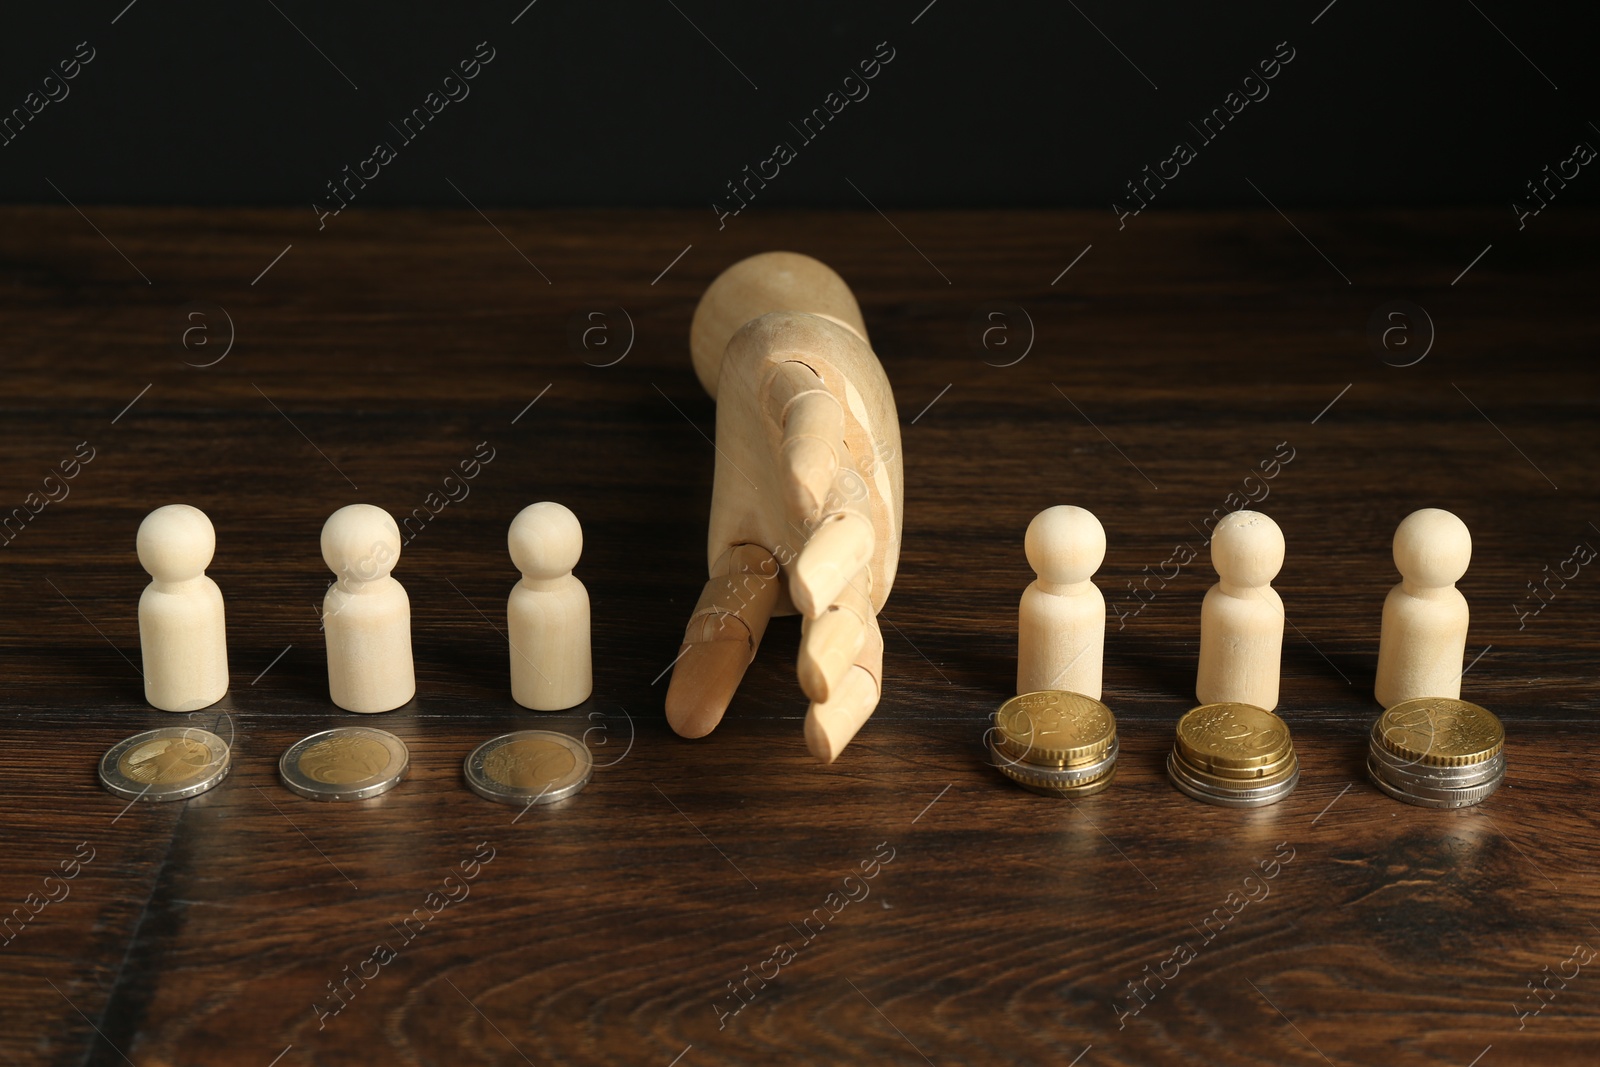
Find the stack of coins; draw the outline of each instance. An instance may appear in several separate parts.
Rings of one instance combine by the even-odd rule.
[[[1107,788],[1113,779],[1119,747],[1114,716],[1104,703],[1084,695],[1065,691],[1040,691],[1012,697],[1000,707],[987,745],[999,771],[1028,790],[1050,796],[1073,798],[1090,796]]]
[[[1168,777],[1179,790],[1196,799],[1227,807],[1252,807],[1268,805],[1284,798],[1295,788],[1300,773],[1288,726],[1274,713],[1247,703],[1204,704],[1187,712],[1178,722],[1175,745],[1167,760]]]
[[[1418,698],[1398,703],[1379,716],[1371,729],[1367,767],[1370,778],[1388,795],[1404,802],[1427,807],[1454,808],[1477,804],[1496,791],[1505,773],[1504,730],[1496,715],[1479,706],[1453,698]]]

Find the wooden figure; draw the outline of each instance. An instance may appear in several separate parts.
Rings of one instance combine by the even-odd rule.
[[[709,579],[691,616],[666,697],[666,714],[675,731],[688,738],[706,735],[720,722],[772,615],[803,614],[797,674],[810,702],[804,732],[810,752],[827,763],[835,759],[875,709],[881,692],[883,642],[876,618],[890,591],[897,568],[902,528],[903,480],[898,419],[889,383],[869,344],[858,304],[842,279],[827,266],[805,255],[777,251],[751,257],[728,268],[708,287],[695,312],[689,340],[696,374],[717,403],[716,458],[708,539]]]
[[[1106,538],[1102,525],[1092,513],[1077,506],[1056,505],[1038,513],[1027,527],[1024,549],[1029,564],[1038,576],[1023,593],[1019,608],[1017,692],[1021,694],[1044,690],[1065,690],[1101,699],[1106,614],[1104,597],[1091,579],[1105,558]]]
[[[549,711],[568,709],[587,700],[592,691],[589,597],[583,583],[572,574],[582,551],[582,528],[573,512],[557,502],[538,502],[523,509],[514,519],[507,534],[511,558],[523,576],[509,595],[507,614],[513,696],[517,703],[532,710]]]
[[[215,531],[206,514],[189,505],[175,504],[157,508],[142,520],[136,536],[137,557],[152,579],[140,597],[138,613],[146,701],[162,711],[187,712],[204,708],[222,699],[229,684],[223,595],[214,581],[204,573],[215,552]]]
[[[326,521],[321,534],[321,551],[326,564],[338,576],[324,598],[323,625],[327,650],[330,697],[336,705],[348,711],[366,713],[388,712],[409,702],[416,692],[411,642],[409,599],[402,585],[389,574],[399,557],[401,541],[397,524],[385,510],[369,504],[352,504],[339,509]]]
[[[1465,524],[1455,515],[1442,509],[1428,508],[1413,512],[1398,525],[1393,541],[1393,560],[1403,579],[1388,592],[1383,608],[1374,696],[1386,709],[1405,700],[1422,697],[1446,697],[1459,699],[1469,616],[1467,600],[1454,585],[1467,571],[1471,555],[1471,536]]]
[[[1200,703],[1241,702],[1271,711],[1278,703],[1284,612],[1280,596],[1269,584],[1281,569],[1286,545],[1279,526],[1263,513],[1238,510],[1223,517],[1215,526],[1211,543],[1211,561],[1220,580],[1207,592],[1202,605],[1200,646],[1196,696]]]

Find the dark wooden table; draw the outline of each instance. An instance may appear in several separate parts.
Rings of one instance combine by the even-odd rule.
[[[1599,531],[1596,215],[1554,214],[1518,233],[1508,212],[1142,214],[1118,232],[1111,214],[786,214],[625,213],[348,211],[319,233],[309,212],[83,208],[4,212],[3,514],[16,515],[0,555],[2,906],[13,917],[0,952],[0,1061],[19,1064],[918,1064],[1594,1064],[1600,1035],[1600,805],[1594,800],[1600,573],[1548,579]],[[667,669],[702,581],[714,419],[686,356],[687,321],[707,281],[740,256],[773,247],[817,254],[852,283],[894,387],[905,439],[906,513],[903,565],[885,612],[887,690],[877,714],[835,766],[817,766],[804,751],[794,619],[776,622],[722,728],[697,743],[674,737],[660,713]],[[1363,779],[1363,747],[1395,523],[1430,504],[1458,512],[1474,532],[1466,695],[1502,715],[1509,735],[1506,785],[1481,807],[1439,812],[1391,802]],[[1206,519],[1252,494],[1286,531],[1283,704],[1304,764],[1299,790],[1277,806],[1245,812],[1202,806],[1172,789],[1161,766],[1176,717],[1192,703]],[[355,720],[329,703],[317,607],[326,582],[317,533],[329,512],[360,500],[409,516],[485,441],[494,459],[408,543],[396,572],[412,597],[419,697],[376,721],[412,747],[412,777],[372,802],[318,805],[279,786],[276,759],[300,735]],[[1082,803],[1055,802],[1013,788],[983,762],[981,735],[1014,679],[1016,601],[1029,579],[1021,533],[1035,511],[1067,501],[1095,510],[1108,531],[1106,688],[1124,747],[1115,787]],[[185,720],[144,706],[138,670],[136,526],[150,508],[179,500],[204,508],[218,528],[214,576],[227,599],[233,689],[223,704]],[[510,701],[503,627],[509,518],[540,498],[567,502],[584,521],[596,672],[593,700],[565,714],[527,713]],[[519,816],[464,789],[462,756],[495,733],[536,725],[585,734],[601,768],[578,798]],[[134,731],[188,720],[233,740],[232,776],[189,803],[128,805],[98,787],[98,756]],[[445,878],[478,857],[467,896],[444,903]],[[87,449],[94,455],[67,483],[46,476]],[[1401,299],[1427,310],[1402,319],[1373,314]]]

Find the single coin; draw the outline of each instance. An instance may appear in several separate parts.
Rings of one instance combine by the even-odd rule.
[[[1097,761],[1062,767],[1012,759],[992,743],[989,750],[997,769],[1013,780],[1025,785],[1035,784],[1052,787],[1073,787],[1086,784],[1113,771],[1119,751],[1119,740],[1113,737],[1109,750]]]
[[[588,783],[593,771],[592,755],[580,740],[559,732],[544,730],[529,730],[509,733],[485,742],[465,758],[464,769],[467,783],[474,792],[490,800],[518,806],[553,803],[574,795]]]
[[[1064,766],[1101,759],[1115,737],[1115,719],[1106,704],[1085,695],[1066,691],[1039,691],[1014,697],[1004,702],[996,715],[996,747],[1012,759],[1035,764]]]
[[[1386,710],[1373,726],[1373,736],[1388,751],[1401,758],[1432,766],[1463,766],[1488,761],[1503,751],[1505,737],[1503,726],[1495,715],[1480,706],[1452,698],[1428,697],[1404,701]]]
[[[1218,790],[1194,778],[1187,770],[1175,752],[1169,755],[1167,766],[1169,778],[1177,789],[1194,798],[1215,805],[1231,807],[1258,807],[1275,803],[1291,793],[1298,783],[1299,773],[1297,764],[1292,774],[1283,781],[1268,787]]]
[[[227,776],[231,764],[229,747],[220,737],[206,730],[192,727],[165,727],[138,734],[114,745],[100,760],[99,777],[105,787],[118,796],[146,801],[169,801],[189,798],[214,787]]]
[[[1461,788],[1477,785],[1504,773],[1506,764],[1504,752],[1481,763],[1458,766],[1438,766],[1419,763],[1393,754],[1379,742],[1375,741],[1369,747],[1369,759],[1390,779],[1400,785],[1411,779],[1426,785]]]
[[[1368,765],[1369,778],[1384,792],[1395,799],[1418,806],[1446,809],[1470,806],[1482,802],[1496,790],[1503,780],[1503,775],[1495,777],[1490,781],[1474,787],[1461,789],[1404,789],[1392,783],[1383,776],[1369,758]]]
[[[1203,705],[1192,709],[1181,717],[1177,725],[1177,748],[1190,765],[1218,772],[1225,769],[1240,770],[1281,763],[1293,750],[1288,726],[1272,712],[1249,704],[1229,702]]]
[[[368,727],[340,727],[311,735],[292,745],[280,758],[280,776],[284,785],[294,793],[312,799],[332,801],[368,799],[389,791],[404,778],[409,768],[409,751],[401,739],[385,731]]]

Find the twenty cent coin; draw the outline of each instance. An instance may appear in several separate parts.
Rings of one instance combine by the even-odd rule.
[[[580,740],[559,732],[544,730],[526,730],[502,735],[480,745],[463,761],[467,783],[474,792],[490,800],[523,807],[557,802],[575,794],[584,787],[592,775],[593,761],[590,752]]]
[[[1019,695],[1008,700],[997,711],[995,747],[1004,756],[1038,765],[1068,766],[1102,759],[1116,737],[1115,719],[1105,704],[1086,695],[1067,691],[1041,691]]]
[[[367,799],[388,792],[404,778],[409,768],[409,750],[399,738],[385,731],[366,727],[340,727],[308,736],[290,747],[280,759],[280,776],[286,788],[303,797],[327,801]]]
[[[1274,713],[1252,705],[1232,702],[1201,705],[1184,714],[1177,724],[1176,750],[1185,762],[1195,768],[1221,774],[1245,772],[1285,762],[1292,751],[1292,743],[1287,725]]]
[[[138,734],[113,746],[100,761],[99,776],[107,790],[121,797],[147,801],[169,801],[189,798],[212,788],[225,778],[230,768],[230,748],[220,737],[206,730],[190,727],[166,727]]]

